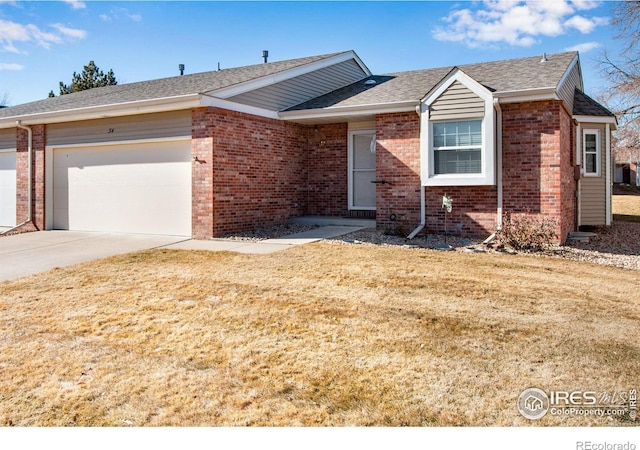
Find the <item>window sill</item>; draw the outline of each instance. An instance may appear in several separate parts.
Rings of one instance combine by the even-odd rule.
[[[493,176],[488,176],[480,174],[475,175],[434,175],[429,177],[425,180],[423,180],[423,186],[493,186],[497,185]]]

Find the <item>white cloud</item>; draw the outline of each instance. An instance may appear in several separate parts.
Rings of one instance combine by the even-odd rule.
[[[19,71],[24,69],[24,66],[19,64],[9,63],[0,63],[0,71],[4,70]]]
[[[580,44],[565,48],[565,51],[577,51],[581,53],[586,53],[597,48],[601,47],[601,44],[597,42],[588,42]]]
[[[76,0],[63,0],[64,2],[68,4],[75,10],[80,9],[84,9],[86,8],[86,4],[84,1]]]
[[[99,14],[100,19],[106,22],[110,22],[114,20],[117,20],[123,17],[127,18],[135,22],[140,22],[144,18],[139,14],[130,13],[126,8],[117,8],[115,9],[111,9],[108,14]]]
[[[59,24],[52,25],[53,31],[43,30],[33,24],[27,24],[25,25],[10,21],[0,20],[0,45],[3,51],[13,53],[20,53],[15,43],[34,43],[43,48],[49,49],[52,44],[60,44],[64,42],[64,38],[77,38],[81,39],[86,37],[86,32],[83,30],[69,28]]]
[[[607,19],[600,17],[587,17],[576,14],[576,10],[586,11],[596,7],[601,3],[588,0],[528,0],[524,1],[506,0],[485,0],[478,8],[472,9],[468,7],[455,10],[441,20],[446,24],[433,30],[434,38],[442,41],[461,42],[472,48],[489,45],[505,44],[524,47],[533,45],[542,37],[556,37],[564,34],[574,28],[584,34],[591,33],[596,27],[607,23]]]
[[[59,23],[50,25],[54,28],[57,29],[59,33],[63,35],[71,38],[82,39],[86,38],[87,34],[85,30],[69,28]]]

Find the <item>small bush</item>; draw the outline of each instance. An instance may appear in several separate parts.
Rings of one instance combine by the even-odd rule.
[[[559,220],[546,217],[533,216],[529,215],[518,215],[506,214],[503,219],[502,228],[498,232],[496,237],[499,243],[517,250],[541,251],[548,247],[557,239],[556,228]]]

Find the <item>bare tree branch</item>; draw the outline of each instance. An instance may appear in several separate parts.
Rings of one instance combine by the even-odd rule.
[[[10,100],[10,95],[7,93],[3,93],[5,94],[0,94],[0,107],[5,107],[9,106]]]

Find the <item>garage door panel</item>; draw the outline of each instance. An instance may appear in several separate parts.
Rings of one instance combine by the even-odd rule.
[[[182,235],[191,236],[191,174],[190,143],[186,141],[181,143],[143,144],[120,146],[110,146],[87,148],[59,149],[54,151],[54,228],[80,230]]]
[[[16,151],[0,151],[0,226],[16,226]]]

